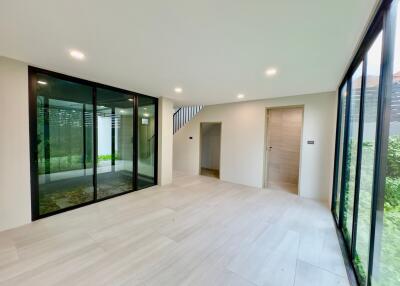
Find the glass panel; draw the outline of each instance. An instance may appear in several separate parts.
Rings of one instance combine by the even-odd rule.
[[[367,278],[369,251],[370,230],[371,218],[371,210],[374,170],[375,146],[378,97],[382,47],[382,34],[379,34],[375,41],[369,50],[367,56],[366,88],[364,98],[364,118],[363,127],[362,154],[360,182],[359,204],[357,226],[357,237],[354,262],[355,267],[358,278],[361,285],[366,285]]]
[[[350,102],[350,108],[349,131],[348,144],[346,152],[347,152],[346,173],[345,177],[346,179],[344,191],[342,195],[344,195],[343,226],[343,234],[350,247],[352,234],[353,212],[354,204],[355,182],[358,137],[360,105],[361,79],[362,77],[362,62],[352,76],[352,84]]]
[[[138,190],[155,184],[155,142],[156,138],[155,133],[155,117],[156,99],[142,96],[139,96],[138,99],[139,106],[138,111]]]
[[[93,121],[92,88],[84,85],[54,78],[43,74],[37,74],[37,136],[39,195],[39,214],[42,215],[73,206],[92,201],[94,196],[93,181],[93,171],[92,148],[87,148],[92,144],[93,134]]]
[[[346,106],[347,88],[347,84],[345,84],[342,89],[340,94],[341,98],[341,121],[340,132],[339,151],[337,181],[337,190],[340,190],[341,189],[341,185],[343,154],[344,130],[345,122]],[[336,197],[335,207],[335,211],[336,219],[338,219],[340,211],[340,202],[341,192],[337,191]]]
[[[400,9],[396,7],[397,11],[397,21],[395,35],[394,65],[392,87],[390,117],[390,124],[387,154],[385,153],[387,162],[384,195],[383,202],[379,198],[377,212],[374,263],[372,278],[373,285],[380,285],[385,286],[400,285]]]
[[[132,95],[101,88],[97,88],[97,154],[98,158],[97,169],[97,198],[100,199],[133,190],[133,144],[134,140],[133,129],[133,97]]]

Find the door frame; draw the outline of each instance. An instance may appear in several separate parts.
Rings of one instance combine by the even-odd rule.
[[[300,144],[299,161],[298,180],[297,195],[300,196],[302,192],[301,187],[301,178],[302,180],[301,172],[303,145],[304,138],[303,134],[304,126],[304,113],[305,107],[304,103],[299,105],[295,105],[275,106],[266,107],[265,110],[264,125],[265,123],[264,134],[264,146],[263,144],[264,151],[264,155],[263,162],[264,160],[263,173],[263,177],[262,175],[263,180],[262,184],[263,188],[267,188],[268,184],[269,163],[268,156],[268,139],[269,141],[268,132],[268,127],[269,123],[268,116],[268,111],[276,109],[285,109],[302,108],[302,120],[301,127]]]
[[[202,124],[206,123],[207,124],[219,124],[220,126],[220,142],[219,146],[220,150],[219,159],[219,178],[217,179],[221,179],[221,172],[222,148],[222,122],[220,121],[209,121],[211,122],[206,121],[204,122],[200,122],[199,125],[199,156],[198,171],[198,175],[201,175],[201,166],[202,148],[202,136],[201,132],[202,128],[201,129]]]
[[[135,92],[91,81],[60,73],[32,66],[28,66],[28,88],[29,110],[29,121],[30,179],[31,203],[31,220],[33,221],[75,209],[126,194],[131,192],[138,191],[138,179],[139,175],[138,170],[138,119],[139,97],[144,97],[153,99],[155,104],[155,134],[154,167],[154,185],[158,185],[158,98]],[[37,163],[38,159],[37,144],[37,103],[36,99],[37,77],[38,73],[47,75],[59,79],[81,84],[92,88],[93,112],[93,125],[94,123],[93,133],[93,199],[87,202],[82,203],[44,214],[40,214],[39,209],[39,191],[38,168]],[[97,88],[102,88],[127,94],[133,97],[132,107],[133,109],[133,135],[137,137],[133,144],[132,190],[123,192],[103,198],[97,199],[97,113]]]

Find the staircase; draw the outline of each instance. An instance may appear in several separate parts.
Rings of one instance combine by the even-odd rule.
[[[181,107],[174,113],[173,118],[173,134],[174,134],[182,127],[194,117],[197,113],[201,111],[204,106],[202,105],[198,105],[196,106],[187,106]]]

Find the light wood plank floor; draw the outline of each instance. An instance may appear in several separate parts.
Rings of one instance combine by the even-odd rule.
[[[321,203],[300,198],[285,192],[262,190],[224,182],[213,178],[178,174],[171,186],[150,188],[35,222],[28,225],[0,233],[0,285],[162,285],[242,285],[246,286],[263,285],[317,286],[348,285],[344,264],[329,209]]]

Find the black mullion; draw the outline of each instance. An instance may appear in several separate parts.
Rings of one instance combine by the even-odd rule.
[[[38,165],[38,151],[37,128],[37,98],[36,94],[37,84],[37,76],[29,66],[28,70],[29,76],[28,84],[29,94],[29,124],[30,146],[30,172],[31,194],[31,217],[32,221],[37,220],[40,214],[39,211],[39,198]]]
[[[138,145],[139,135],[138,123],[139,121],[138,117],[139,115],[138,109],[139,107],[139,100],[138,96],[134,96],[134,99],[132,103],[133,105],[133,138],[133,160],[132,181],[133,179],[132,185],[133,191],[137,191],[138,189],[139,176],[138,171],[138,151],[139,143]]]
[[[93,200],[97,202],[97,167],[98,153],[97,146],[98,148],[97,128],[98,130],[97,121],[97,91],[96,87],[93,87],[92,90],[93,113],[93,178],[94,196]]]
[[[341,193],[340,199],[339,220],[339,228],[342,228],[343,224],[343,218],[345,198],[345,188],[346,182],[348,178],[347,162],[348,158],[348,149],[350,125],[351,103],[351,96],[352,98],[351,89],[351,77],[347,82],[347,87],[346,106],[344,131],[343,150],[343,155],[341,181],[340,191]]]
[[[395,30],[397,1],[391,5],[389,11],[384,15],[383,24],[383,42],[381,62],[381,77],[379,85],[377,126],[376,136],[373,193],[371,211],[371,226],[368,273],[368,285],[371,285],[371,277],[374,266],[374,262],[379,262],[380,259],[381,241],[383,222],[384,194],[385,188],[388,144],[390,124],[393,69],[395,36]],[[382,216],[377,214],[378,210],[382,212]],[[379,218],[380,223],[376,223]]]
[[[111,118],[111,160],[112,172],[115,172],[115,134],[116,122],[115,107],[112,107]]]
[[[158,114],[158,110],[159,98],[155,99],[155,135],[154,154],[154,183],[155,185],[158,184],[158,137],[158,132],[159,124],[158,120],[159,120]]]
[[[351,259],[354,260],[356,252],[355,251],[357,231],[358,213],[358,209],[360,186],[362,154],[363,135],[364,125],[365,99],[366,78],[367,68],[367,57],[365,56],[363,61],[362,72],[361,88],[360,93],[360,107],[359,122],[358,133],[357,156],[356,166],[355,185],[354,201],[353,212],[353,217],[351,249]]]
[[[87,150],[86,145],[86,115],[86,105],[84,102],[82,112],[82,118],[83,136],[83,166],[85,176],[86,174],[86,170],[87,166],[86,161],[87,158],[86,157]]]
[[[334,170],[334,174],[332,192],[332,199],[331,208],[332,212],[336,214],[338,220],[340,214],[336,213],[336,206],[337,190],[338,192],[337,186],[339,162],[340,150],[341,124],[342,124],[341,120],[342,116],[342,96],[343,86],[339,88],[338,99],[337,113],[336,132],[335,153]]]
[[[49,180],[49,176],[51,172],[50,155],[51,157],[50,150],[50,121],[49,99],[47,95],[44,98],[44,127],[43,137],[44,135],[44,147],[45,167],[45,181],[48,182]]]

